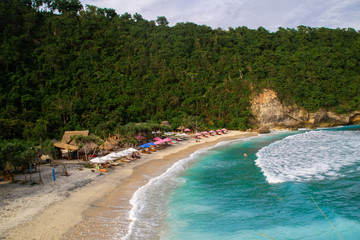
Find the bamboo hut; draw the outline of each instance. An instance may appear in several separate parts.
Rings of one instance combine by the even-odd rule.
[[[72,153],[77,151],[79,148],[79,146],[72,141],[72,136],[80,135],[84,136],[88,136],[89,134],[89,130],[84,130],[86,131],[65,131],[63,135],[62,139],[60,142],[56,142],[54,143],[54,147],[60,149],[62,157],[62,158],[66,158],[71,159],[71,157]]]

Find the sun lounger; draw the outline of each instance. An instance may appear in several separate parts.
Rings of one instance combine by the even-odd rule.
[[[123,159],[119,160],[123,162],[130,163],[131,161],[132,160],[125,159]]]

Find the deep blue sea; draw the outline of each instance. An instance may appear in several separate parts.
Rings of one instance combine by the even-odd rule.
[[[188,158],[178,162],[164,174],[152,180],[136,192],[131,201],[133,207],[130,216],[133,221],[129,228],[129,233],[124,239],[202,240],[235,239],[272,239],[291,240],[295,239],[318,240],[344,239],[351,240],[360,239],[360,125],[330,129],[306,130],[294,132],[273,132],[268,135],[261,135],[247,139],[221,143],[215,147],[198,151]]]

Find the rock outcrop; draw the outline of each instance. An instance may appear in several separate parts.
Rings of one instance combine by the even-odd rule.
[[[309,112],[295,105],[289,106],[283,105],[274,91],[269,89],[264,89],[262,93],[256,96],[251,100],[252,106],[252,112],[255,120],[253,124],[258,127],[263,128],[292,128],[305,127],[309,128],[316,127],[322,127],[360,123],[360,112],[354,112],[347,114],[337,114],[333,112],[322,110],[315,112]]]

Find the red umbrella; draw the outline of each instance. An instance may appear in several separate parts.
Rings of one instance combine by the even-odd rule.
[[[135,139],[140,140],[146,139],[144,138],[146,137],[139,135],[136,137],[135,138]]]

